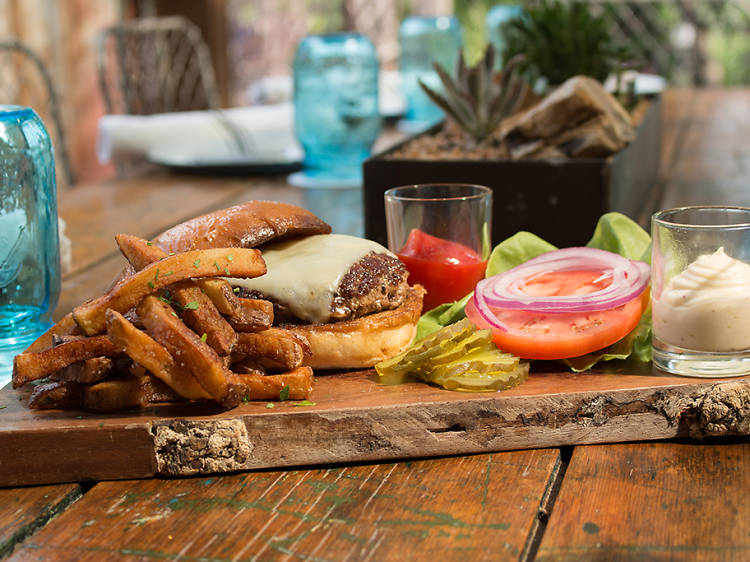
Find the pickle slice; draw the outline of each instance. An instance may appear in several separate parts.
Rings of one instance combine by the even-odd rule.
[[[491,330],[477,330],[465,338],[457,342],[454,346],[431,358],[429,363],[434,366],[448,363],[458,359],[478,348],[485,348],[489,345],[496,349],[492,341],[492,334]]]
[[[529,362],[520,362],[515,368],[509,371],[483,372],[465,372],[448,376],[437,376],[430,379],[431,382],[450,390],[473,392],[480,392],[504,390],[519,385],[527,380],[530,366]]]
[[[512,371],[519,363],[519,358],[513,355],[507,353],[503,353],[493,346],[492,348],[487,347],[481,348],[463,356],[458,359],[443,365],[436,365],[431,368],[431,378],[436,377],[448,377],[465,372],[489,372]]]
[[[426,382],[436,384],[450,390],[474,391],[496,391],[516,386],[527,379],[529,371],[529,362],[520,362],[519,357],[500,351],[492,341],[492,334],[490,330],[476,330],[468,318],[440,330],[415,343],[400,355],[376,365],[376,370],[381,377],[410,374],[415,375]]]
[[[476,330],[469,320],[466,318],[458,322],[435,332],[416,342],[402,353],[388,360],[379,363],[374,367],[380,376],[413,371],[418,364],[424,362],[448,349],[457,342],[471,335]]]

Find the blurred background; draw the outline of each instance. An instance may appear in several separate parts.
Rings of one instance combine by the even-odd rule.
[[[462,24],[466,57],[471,61],[479,56],[487,40],[486,13],[499,2],[491,0],[190,0],[0,0],[0,39],[21,41],[35,51],[47,69],[58,97],[60,119],[65,130],[69,156],[77,183],[114,174],[114,168],[98,164],[94,148],[98,118],[107,111],[97,78],[95,47],[102,30],[119,22],[154,16],[183,15],[198,27],[208,47],[221,107],[241,106],[274,98],[273,77],[289,76],[294,51],[301,38],[309,34],[345,30],[359,31],[375,43],[382,70],[392,70],[398,67],[398,34],[400,22],[409,15],[455,14]],[[624,37],[650,70],[663,76],[674,86],[732,86],[750,83],[750,0],[640,0],[634,1],[590,0],[587,4],[592,12],[608,12],[613,22],[613,34]],[[257,84],[263,79],[265,86],[259,90]]]

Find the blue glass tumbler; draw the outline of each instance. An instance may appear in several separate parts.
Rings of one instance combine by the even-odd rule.
[[[370,154],[381,128],[378,93],[379,64],[374,46],[367,37],[355,32],[307,36],[298,46],[293,62],[295,125],[296,135],[305,152],[303,175],[312,187],[324,187],[327,181],[359,184],[362,176],[361,164]],[[295,183],[304,185],[304,181]]]
[[[522,17],[524,12],[522,5],[516,4],[501,4],[493,7],[488,11],[485,20],[485,25],[486,35],[489,43],[493,44],[495,51],[495,68],[499,70],[503,64],[502,54],[505,49],[505,41],[503,34],[502,26],[508,21]]]
[[[403,93],[407,103],[406,121],[405,125],[407,129],[416,130],[433,124],[441,120],[444,115],[441,109],[434,104],[424,92],[418,83],[419,79],[433,89],[442,92],[442,84],[432,64],[438,63],[452,75],[462,46],[462,35],[459,21],[454,16],[443,16],[433,17],[411,16],[403,20],[399,32],[400,56],[399,63]]]
[[[0,388],[11,373],[13,356],[19,353],[51,325],[51,316],[58,299],[60,284],[60,267],[54,158],[50,138],[40,118],[32,109],[10,105],[0,105]]]

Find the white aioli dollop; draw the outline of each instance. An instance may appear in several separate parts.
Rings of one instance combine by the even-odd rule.
[[[700,256],[683,271],[674,277],[663,289],[661,295],[653,300],[653,329],[656,336],[665,343],[691,350],[714,352],[736,351],[750,349],[750,265],[726,255],[723,248],[719,248],[715,253]]]

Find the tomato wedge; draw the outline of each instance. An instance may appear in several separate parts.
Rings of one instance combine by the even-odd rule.
[[[472,298],[467,303],[465,310],[467,316],[477,327],[493,329],[493,340],[499,349],[526,359],[560,359],[580,356],[601,349],[618,341],[636,327],[642,315],[645,299],[640,296],[614,309],[593,312],[545,313],[491,308],[499,320],[507,327],[507,332],[496,329],[489,325],[478,312]],[[555,295],[588,294],[603,288],[599,271],[560,271],[547,273],[526,281],[524,291],[529,294],[550,296]]]

